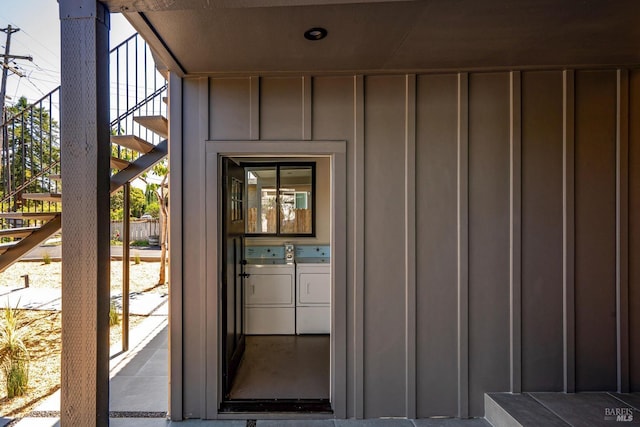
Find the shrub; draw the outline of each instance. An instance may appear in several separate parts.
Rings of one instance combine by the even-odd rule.
[[[109,315],[109,325],[111,326],[118,325],[120,322],[120,316],[117,308],[114,302],[112,300],[110,304]]]
[[[24,395],[26,392],[28,384],[28,362],[25,360],[21,360],[17,359],[12,362],[4,372],[6,379],[7,398],[11,398]]]
[[[0,325],[0,364],[6,383],[6,390],[8,399],[18,396],[22,396],[26,391],[28,385],[29,375],[29,352],[22,338],[22,332],[20,329],[20,311],[7,305],[4,309],[4,317],[2,325]]]

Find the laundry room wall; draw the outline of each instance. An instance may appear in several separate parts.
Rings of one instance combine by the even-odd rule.
[[[347,235],[347,274],[335,284],[347,288],[347,332],[346,357],[346,416],[356,418],[455,416],[483,416],[483,393],[494,391],[545,391],[640,390],[640,264],[629,261],[640,257],[640,70],[558,70],[386,75],[204,77],[183,80],[182,175],[183,195],[181,305],[183,315],[182,390],[185,417],[207,416],[201,391],[218,386],[210,365],[217,348],[217,331],[206,328],[203,311],[216,309],[202,300],[217,288],[205,275],[205,267],[217,254],[203,251],[204,228],[216,217],[204,217],[203,196],[212,183],[205,181],[204,144],[208,141],[347,141],[347,195],[347,229],[334,231]]]

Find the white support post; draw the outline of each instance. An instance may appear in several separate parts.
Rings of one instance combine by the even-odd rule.
[[[95,0],[59,0],[61,27],[61,169],[64,186],[63,200],[62,297],[61,426],[107,426],[109,409],[109,201],[109,12],[103,4]]]

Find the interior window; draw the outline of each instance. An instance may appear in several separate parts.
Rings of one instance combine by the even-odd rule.
[[[272,163],[270,164],[245,164],[245,171],[247,187],[246,193],[247,197],[246,234],[253,235],[314,236],[314,225],[315,163]]]

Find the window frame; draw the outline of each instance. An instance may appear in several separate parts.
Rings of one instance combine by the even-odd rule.
[[[247,198],[249,193],[248,187],[247,168],[253,167],[258,168],[265,167],[263,168],[274,167],[276,170],[276,233],[270,233],[264,232],[260,233],[250,233],[246,231],[249,224],[245,224],[245,237],[267,237],[271,238],[276,237],[305,237],[316,238],[316,232],[316,162],[308,161],[294,161],[290,162],[284,161],[276,161],[274,162],[243,162],[239,165],[245,169],[245,179],[244,192]],[[281,223],[280,180],[280,175],[281,167],[311,167],[311,202],[312,206],[311,211],[312,218],[311,221],[311,233],[286,233],[280,232]],[[244,204],[244,212],[243,214],[245,219],[249,217],[246,211],[250,206],[247,199]]]

